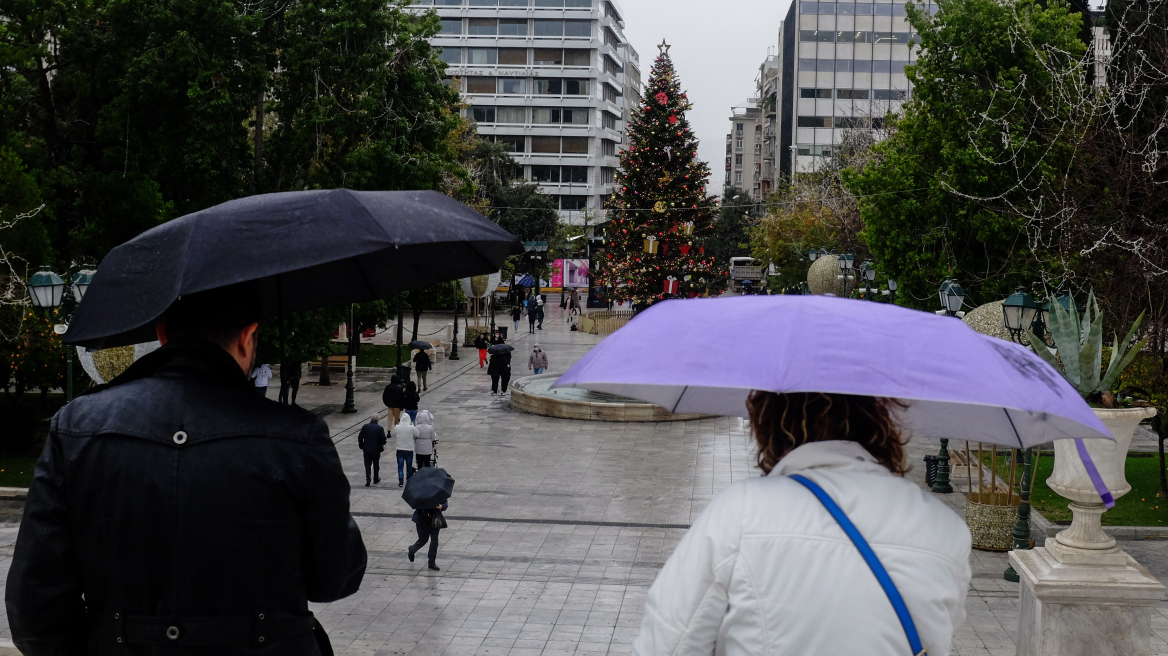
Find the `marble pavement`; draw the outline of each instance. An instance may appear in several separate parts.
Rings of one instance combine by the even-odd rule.
[[[367,489],[354,431],[376,410],[389,372],[363,371],[356,376],[357,415],[341,415],[344,387],[302,387],[299,403],[322,416],[329,425],[353,487],[352,506],[369,550],[369,567],[360,591],[347,599],[314,607],[339,654],[435,656],[439,654],[553,656],[628,653],[639,628],[646,590],[688,525],[714,495],[733,482],[756,475],[746,425],[734,417],[670,423],[605,423],[539,417],[512,411],[506,397],[492,397],[486,369],[479,369],[474,349],[461,349],[462,360],[438,362],[420,406],[434,412],[439,439],[438,462],[458,480],[438,558],[442,572],[427,571],[423,557],[410,564],[404,550],[416,537],[389,457],[384,458],[382,484]],[[971,562],[974,573],[966,605],[968,621],[955,632],[954,655],[1014,655],[1018,585],[1001,580],[1006,555],[974,551]],[[551,307],[542,332],[528,336],[526,321],[515,338],[514,377],[524,375],[531,344],[537,340],[549,354],[551,372],[561,372],[600,339],[568,330],[558,307]],[[1163,581],[1168,581],[1168,540],[1133,540],[1120,544]],[[1153,653],[1168,654],[1168,602],[1153,609]],[[0,578],[7,573],[17,526],[0,522]],[[913,478],[923,484],[923,454],[937,452],[935,443],[909,444]],[[10,644],[6,618],[0,616],[0,647]],[[941,495],[960,513],[962,496]],[[448,318],[423,319],[437,327]]]

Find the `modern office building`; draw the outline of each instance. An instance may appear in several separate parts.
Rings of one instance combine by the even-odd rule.
[[[603,220],[603,201],[611,192],[620,151],[624,146],[629,109],[639,96],[641,86],[638,56],[625,37],[620,7],[614,0],[415,0],[416,6],[437,11],[443,28],[432,41],[449,65],[448,75],[459,80],[468,116],[476,122],[479,135],[505,144],[519,163],[526,178],[540,184],[545,192],[557,199],[563,221],[578,223]]]

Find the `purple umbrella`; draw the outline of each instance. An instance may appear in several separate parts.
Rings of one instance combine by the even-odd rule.
[[[754,296],[718,299],[672,300],[657,304],[600,343],[557,380],[555,387],[575,387],[645,400],[675,412],[746,416],[745,400],[752,389],[779,392],[821,392],[896,398],[910,403],[899,419],[913,437],[960,439],[1025,448],[1062,438],[1112,438],[1106,428],[1064,377],[1025,347],[976,333],[959,320],[880,303],[819,296]]]

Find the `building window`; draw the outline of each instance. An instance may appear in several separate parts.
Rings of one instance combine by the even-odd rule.
[[[434,0],[434,5],[441,6],[462,6],[462,0]]]
[[[536,153],[560,153],[560,138],[547,136],[531,136],[531,152]]]
[[[587,208],[587,196],[575,195],[560,195],[560,209],[567,211],[581,211]]]
[[[521,135],[507,136],[509,135],[497,135],[496,142],[502,145],[507,152],[517,153],[521,153],[525,151],[525,137]]]
[[[832,89],[830,89],[800,88],[800,98],[814,98],[831,99]]]
[[[736,150],[741,151],[743,147],[743,139],[737,139],[736,138],[735,143]]]
[[[587,184],[588,180],[588,167],[582,166],[563,166],[561,173],[561,181],[565,183],[578,184]]]
[[[442,34],[462,34],[462,19],[441,19],[441,25],[439,33]]]
[[[501,36],[527,36],[527,19],[500,19],[498,25],[498,34]]]
[[[735,156],[735,166],[740,167],[743,165],[743,156],[742,154],[738,154],[736,155]]]
[[[564,65],[569,66],[582,66],[586,67],[591,65],[591,58],[590,56],[591,50],[587,49],[564,49]]]
[[[568,8],[592,8],[592,0],[565,0],[565,6]]]
[[[469,18],[468,35],[497,35],[498,27],[498,23],[497,19],[491,18]]]
[[[525,94],[526,90],[525,88],[526,78],[498,78],[498,93],[509,95],[520,95]]]
[[[562,137],[562,152],[574,154],[587,154],[588,150],[588,137]]]
[[[493,65],[498,63],[498,53],[496,48],[468,48],[468,64],[473,65]]]
[[[744,130],[744,124],[742,123],[737,123],[736,126],[736,134],[741,135],[743,135],[742,134]]]
[[[589,79],[564,79],[564,95],[576,95],[585,96],[589,94]]]
[[[462,60],[462,49],[458,47],[453,47],[451,48],[442,48],[439,54],[441,61],[451,64],[461,64]]]
[[[617,62],[607,55],[603,55],[603,67],[605,72],[611,75],[617,75],[622,72],[622,69]]]
[[[564,0],[535,0],[535,7],[558,8],[564,6]]]
[[[554,166],[531,165],[531,182],[554,183],[560,183],[560,167]]]
[[[742,174],[741,172],[737,172],[736,174],[735,172],[735,183],[737,184],[741,184],[742,182]]]
[[[866,100],[869,98],[869,90],[863,89],[839,89],[837,92],[837,99]]]
[[[832,127],[833,123],[833,118],[830,116],[823,117],[815,116],[797,116],[797,127],[826,128]]]
[[[497,6],[499,0],[469,0],[469,6],[475,7],[486,6]]]
[[[563,65],[564,60],[563,55],[563,49],[534,48],[534,65]]]
[[[562,80],[558,78],[535,78],[533,82],[534,93],[538,95],[562,95]]]
[[[492,94],[496,93],[496,78],[492,77],[481,77],[473,76],[466,78],[466,85],[467,93],[476,94]]]
[[[588,108],[562,108],[562,121],[564,124],[583,125],[588,125]]]
[[[569,20],[564,20],[564,37],[576,37],[591,38],[591,20]]]
[[[534,36],[539,37],[560,37],[564,36],[564,20],[534,19]]]
[[[802,58],[798,60],[798,66],[800,71],[809,71],[813,72],[816,71],[816,59],[812,58]]]
[[[495,106],[471,106],[471,115],[474,121],[481,123],[495,123]]]
[[[869,128],[869,122],[867,118],[858,116],[854,117],[840,116],[834,117],[834,127],[839,128]]]
[[[873,96],[875,100],[905,100],[907,97],[907,92],[903,90],[885,89],[877,89],[873,91]]]
[[[761,154],[761,144],[756,143],[755,146],[754,151],[756,156]]]
[[[806,42],[835,42],[837,33],[833,30],[800,30],[799,40]]]
[[[561,112],[560,108],[536,107],[532,107],[532,124],[557,124],[561,122]]]
[[[616,156],[616,142],[606,139],[601,139],[602,149],[602,156],[611,157]]]
[[[816,59],[816,70],[819,72],[834,72],[834,60],[830,59]]]
[[[606,82],[603,86],[603,98],[604,100],[615,104],[619,95],[616,89]]]
[[[601,184],[615,184],[615,175],[616,169],[613,167],[601,167]]]
[[[527,66],[527,48],[500,48],[498,51],[498,60],[500,65],[510,65]]]
[[[526,107],[497,107],[497,122],[503,124],[524,124],[526,121]]]
[[[613,130],[617,130],[618,117],[606,111],[602,113],[603,128]]]
[[[508,6],[513,7],[518,6],[525,7],[529,4],[528,0],[499,0],[499,6]]]
[[[604,26],[603,33],[603,38],[605,44],[615,48],[621,46],[621,41],[610,28]]]

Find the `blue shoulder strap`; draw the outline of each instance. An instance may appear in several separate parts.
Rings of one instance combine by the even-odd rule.
[[[922,645],[914,623],[901,595],[877,556],[857,529],[842,510],[820,486],[801,475],[791,475],[790,478],[800,483],[813,493],[837,522],[854,544],[876,577],[892,605],[902,625],[914,656],[927,655]]]

